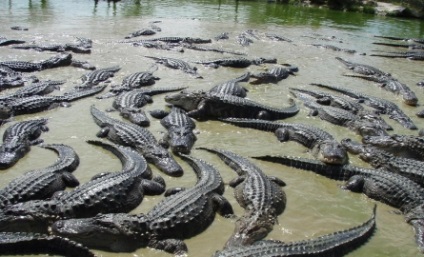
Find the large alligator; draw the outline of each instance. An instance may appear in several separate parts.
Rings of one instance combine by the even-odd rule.
[[[30,150],[31,145],[39,144],[43,140],[38,139],[42,132],[48,131],[46,124],[48,119],[38,119],[36,120],[31,120],[18,122],[8,127],[5,131],[3,135],[3,142],[0,148],[0,169],[6,169],[12,166],[19,160],[25,156]]]
[[[417,128],[413,121],[411,120],[409,116],[404,113],[399,106],[392,102],[388,100],[381,98],[354,91],[347,89],[339,87],[332,86],[320,84],[312,84],[314,85],[323,88],[329,89],[358,100],[363,101],[364,104],[377,110],[383,114],[388,114],[390,119],[392,119],[398,122],[404,127],[412,130],[416,130]]]
[[[309,115],[316,116],[322,119],[336,125],[346,127],[353,131],[362,136],[373,135],[387,135],[386,129],[387,130],[392,128],[378,115],[367,114],[363,114],[357,115],[349,111],[340,108],[329,106],[321,105],[314,101],[316,99],[311,96],[300,91],[295,91],[291,90],[292,94],[303,101],[305,106],[311,110]]]
[[[293,75],[298,71],[298,67],[289,65],[285,66],[287,67],[281,66],[276,66],[266,72],[262,72],[255,74],[253,74],[250,76],[256,80],[249,82],[251,84],[275,83],[276,83],[288,77],[290,74]]]
[[[188,63],[185,61],[179,59],[164,57],[144,56],[147,58],[149,58],[154,60],[158,63],[162,64],[167,67],[174,69],[178,69],[183,71],[184,72],[189,74],[195,78],[197,78],[202,79],[203,77],[197,73],[197,67],[193,67]]]
[[[424,138],[420,136],[409,135],[405,135],[393,134],[394,135],[380,136],[373,136],[365,137],[361,140],[364,144],[371,145],[392,153],[398,156],[409,158],[412,158],[420,160],[424,160]]]
[[[59,219],[80,218],[92,217],[100,213],[108,213],[129,212],[141,203],[145,194],[152,195],[157,195],[161,194],[165,191],[163,178],[159,177],[152,179],[152,172],[144,158],[137,152],[129,147],[117,146],[97,141],[88,141],[88,143],[102,147],[110,151],[118,157],[122,164],[122,171],[118,172],[110,172],[97,174],[88,182],[81,185],[70,191],[66,191],[51,198],[46,200],[34,200],[7,206],[3,209],[0,221],[0,227],[5,231],[19,229],[27,223],[40,230],[46,229],[49,224]]]
[[[91,53],[91,49],[86,47],[85,45],[76,44],[72,43],[60,44],[46,44],[42,43],[40,44],[30,44],[14,46],[11,48],[17,49],[41,51],[39,52],[46,51],[61,52],[70,51],[76,53],[80,53],[87,54]]]
[[[207,65],[211,67],[217,68],[220,66],[238,68],[245,68],[253,64],[254,65],[259,65],[265,63],[275,63],[278,61],[274,58],[266,58],[260,57],[262,58],[249,59],[242,57],[228,57],[226,58],[222,58],[211,60],[198,61],[194,61],[194,63],[202,64]]]
[[[153,102],[152,96],[158,94],[166,93],[183,90],[186,87],[166,87],[164,88],[134,89],[123,93],[118,95],[114,100],[112,105],[114,109],[118,110],[123,118],[127,119],[131,122],[140,126],[150,126],[150,121],[145,113],[141,108],[147,104]]]
[[[282,142],[293,140],[303,145],[309,149],[314,157],[325,163],[332,164],[345,164],[348,160],[348,155],[345,148],[338,142],[334,138],[331,134],[317,127],[311,125],[296,123],[287,123],[253,119],[245,119],[230,118],[226,119],[222,119],[222,121],[241,127],[253,128],[259,130],[273,132],[281,143]]]
[[[83,84],[78,87],[80,88],[90,88],[94,86],[99,84],[99,83],[107,81],[110,78],[114,76],[114,74],[120,70],[120,66],[114,66],[105,68],[99,69],[97,69],[81,76],[81,81],[82,79]]]
[[[62,66],[67,66],[71,65],[72,61],[72,55],[69,53],[62,53],[45,60],[40,61],[36,62],[20,61],[6,61],[0,62],[1,67],[2,66],[6,66],[14,70],[15,71],[25,72],[29,72],[40,71],[45,69],[54,68]]]
[[[346,67],[356,73],[357,73],[365,75],[384,76],[390,76],[390,74],[382,71],[374,67],[368,65],[356,63],[351,62],[339,57],[336,57],[336,60],[338,60],[343,63]]]
[[[181,167],[167,150],[159,144],[151,132],[144,128],[131,123],[123,122],[119,120],[111,118],[97,108],[92,106],[90,110],[96,124],[101,127],[101,131],[96,135],[99,137],[105,137],[117,144],[128,146],[135,148],[145,157],[147,161],[155,165],[159,169],[168,175],[177,177],[183,175],[183,171]]]
[[[185,111],[180,108],[173,106],[170,113],[160,121],[161,125],[167,129],[166,133],[160,142],[160,144],[166,147],[170,147],[174,153],[178,153],[189,154],[197,138],[193,131],[196,126],[195,122],[189,117]]]
[[[5,96],[2,96],[0,100],[5,98],[14,97],[19,98],[31,96],[36,95],[45,95],[50,93],[54,91],[55,90],[59,90],[60,88],[59,86],[65,83],[65,81],[45,80],[47,81],[39,81],[19,89],[12,93]]]
[[[0,232],[0,255],[15,255],[38,254],[59,255],[69,257],[96,257],[88,248],[70,240],[59,236],[43,234],[22,232]]]
[[[344,52],[346,53],[353,54],[357,52],[356,50],[341,48],[333,45],[325,44],[310,44],[313,46],[320,48],[329,49],[335,51]]]
[[[126,36],[125,35],[125,39],[128,39],[141,36],[147,36],[156,34],[156,31],[147,28],[143,28],[143,29],[138,30],[131,33]]]
[[[392,172],[396,173],[409,178],[424,187],[424,162],[421,160],[416,160],[409,158],[399,157],[395,155],[371,145],[363,145],[359,143],[347,138],[342,140],[342,144],[352,153],[358,154],[359,158],[364,161],[370,164],[374,168]]]
[[[41,147],[57,152],[58,158],[55,163],[47,167],[41,169],[29,171],[8,183],[4,188],[0,190],[0,209],[1,209],[8,205],[31,200],[44,199],[51,197],[55,192],[64,190],[67,187],[75,187],[79,185],[78,181],[71,173],[79,166],[79,158],[75,151],[71,147],[61,144],[48,144]]]
[[[61,106],[68,107],[70,102],[86,97],[96,94],[102,91],[107,86],[99,86],[95,87],[81,90],[72,90],[61,95],[34,95],[22,98],[18,97],[12,97],[5,99],[0,99],[0,119],[4,120],[14,116],[19,115],[34,113],[52,109]]]
[[[278,178],[268,176],[258,167],[247,159],[239,155],[229,151],[201,147],[199,148],[215,154],[221,159],[239,175],[229,183],[234,189],[234,194],[237,201],[245,210],[245,214],[236,222],[236,227],[233,234],[227,242],[225,247],[232,247],[245,245],[249,245],[266,237],[272,230],[274,225],[277,221],[277,216],[283,213],[285,209],[287,200],[285,192],[280,188],[286,184]]]
[[[239,84],[239,82],[246,82],[249,80],[250,76],[250,72],[247,72],[236,78],[224,82],[216,85],[209,90],[210,93],[224,94],[228,94],[240,97],[246,97],[246,93],[249,91],[247,89]]]
[[[288,166],[300,169],[308,170],[332,179],[337,180],[348,181],[342,188],[355,192],[362,192],[370,198],[382,202],[399,209],[406,216],[406,221],[414,227],[416,240],[418,246],[423,253],[424,251],[424,215],[424,188],[410,179],[398,174],[381,170],[370,169],[358,167],[351,165],[326,165],[318,161],[303,158],[286,156],[259,156],[253,158],[270,162],[279,163]]]
[[[381,88],[388,91],[402,96],[402,99],[405,104],[413,106],[416,106],[418,102],[418,99],[414,91],[411,90],[406,84],[402,83],[396,79],[391,76],[385,76],[379,75],[381,76],[363,75],[345,75],[345,76],[361,78],[367,80],[375,82],[379,84]]]
[[[218,94],[201,91],[186,92],[182,90],[182,92],[172,95],[165,96],[165,101],[169,103],[177,106],[187,111],[189,116],[196,119],[221,118],[228,118],[232,117],[237,118],[254,118],[270,120],[285,119],[293,116],[298,113],[299,109],[295,103],[290,100],[290,106],[280,109],[264,105],[244,98],[226,94]]]
[[[221,48],[209,47],[201,46],[193,44],[188,43],[184,43],[180,45],[185,49],[187,49],[199,51],[209,51],[221,53],[226,53],[236,55],[246,55],[246,53],[230,50],[226,50]]]
[[[121,85],[115,87],[110,91],[117,93],[124,91],[130,91],[130,90],[146,86],[152,85],[156,82],[155,81],[160,79],[159,77],[153,76],[153,73],[159,68],[155,65],[153,65],[148,71],[144,71],[138,72],[133,73],[124,77],[122,81]]]
[[[7,39],[6,37],[0,36],[0,46],[6,46],[14,44],[23,44],[27,41],[16,39]]]
[[[412,60],[418,60],[423,61],[424,59],[424,52],[422,51],[409,51],[405,52],[393,52],[374,54],[370,54],[370,56],[384,57],[389,58],[404,58]]]
[[[315,238],[292,242],[284,242],[276,240],[266,240],[260,241],[248,246],[234,247],[218,251],[212,257],[288,257],[293,256],[312,257],[343,256],[353,251],[368,241],[369,239],[374,233],[376,225],[375,214],[375,208],[372,216],[369,220],[358,226],[324,235]]]
[[[150,247],[176,254],[181,254],[187,251],[187,247],[182,240],[193,237],[204,231],[213,221],[217,212],[223,216],[233,215],[233,210],[228,201],[222,196],[225,186],[219,173],[213,166],[202,160],[185,155],[180,156],[189,163],[196,173],[198,181],[194,187],[183,190],[173,190],[174,194],[169,195],[156,205],[146,214],[128,214],[124,213],[99,215],[92,218],[60,220],[52,225],[52,232],[79,242],[91,248],[96,248],[116,252],[131,252],[141,247]]]

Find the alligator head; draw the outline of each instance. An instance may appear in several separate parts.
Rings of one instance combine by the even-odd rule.
[[[134,251],[138,248],[146,245],[147,232],[147,226],[145,220],[144,215],[138,215],[134,216],[122,213],[116,214],[99,214],[96,216],[88,218],[76,219],[71,219],[56,221],[51,227],[51,231],[53,234],[68,238],[74,241],[81,243],[87,247],[117,252],[130,252]]]
[[[121,108],[120,111],[120,115],[124,118],[130,120],[131,122],[140,126],[149,126],[150,122],[150,121],[143,110],[138,108]]]
[[[147,161],[151,162],[159,169],[165,173],[171,176],[175,177],[179,177],[183,175],[183,171],[182,167],[178,164],[168,151],[160,145],[152,144],[151,146],[145,147],[141,150],[143,155]]]
[[[252,61],[253,64],[258,65],[265,63],[277,63],[277,59],[275,58],[267,58],[262,57],[254,59]]]
[[[345,147],[348,152],[354,154],[359,154],[365,151],[364,145],[363,145],[360,143],[349,138],[347,138],[341,140],[341,144]]]
[[[172,128],[170,132],[169,130],[168,141],[169,145],[174,153],[178,153],[189,154],[194,144],[197,139],[195,135],[193,133],[191,129],[185,128]]]
[[[19,137],[15,137],[7,143],[0,146],[0,169],[6,169],[12,166],[28,152],[29,152],[30,148],[30,143],[26,141],[22,141]]]
[[[177,106],[185,110],[185,111],[189,111],[197,109],[198,106],[204,95],[207,93],[202,91],[194,92],[180,91],[182,92],[170,95],[165,96],[165,101],[170,104]]]
[[[30,215],[8,215],[1,211],[0,216],[0,231],[15,232],[24,232],[43,233],[43,234],[47,233],[47,229],[49,224],[49,220]]]
[[[348,155],[345,147],[336,141],[334,140],[323,140],[315,145],[312,150],[312,154],[319,160],[324,163],[331,164],[335,164],[339,165],[346,164],[348,160]]]

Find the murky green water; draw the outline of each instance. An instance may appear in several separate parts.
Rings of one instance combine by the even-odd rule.
[[[112,84],[120,84],[123,77],[135,72],[147,70],[153,62],[142,56],[147,55],[173,57],[189,61],[222,57],[218,53],[187,50],[183,53],[151,49],[116,43],[131,32],[147,26],[149,22],[159,20],[162,31],[156,36],[186,36],[212,38],[222,32],[230,32],[230,40],[214,42],[214,46],[245,52],[250,57],[276,57],[280,63],[290,63],[299,67],[299,73],[276,84],[254,86],[246,85],[249,90],[248,98],[274,106],[286,106],[290,97],[288,87],[307,87],[309,83],[315,82],[346,87],[389,99],[399,104],[413,119],[420,128],[424,128],[424,122],[414,115],[422,106],[414,108],[402,104],[399,98],[367,82],[342,76],[347,71],[334,57],[339,56],[355,62],[366,63],[391,73],[414,90],[423,103],[423,91],[414,84],[424,78],[424,63],[400,59],[394,60],[361,55],[355,55],[312,47],[310,43],[326,43],[368,54],[375,50],[398,51],[394,49],[370,44],[377,40],[372,35],[385,35],[407,37],[424,37],[424,22],[389,18],[273,4],[267,4],[257,1],[237,2],[229,1],[125,1],[115,4],[100,1],[97,5],[88,0],[62,1],[0,1],[0,35],[10,38],[22,38],[29,41],[46,42],[70,42],[77,36],[90,38],[94,40],[93,52],[89,55],[73,54],[75,59],[86,60],[100,68],[118,65],[122,67],[112,80]],[[254,161],[269,175],[278,176],[288,184],[285,190],[288,199],[286,211],[279,217],[279,223],[268,238],[290,241],[306,239],[357,225],[369,218],[375,202],[362,195],[340,190],[340,183],[310,173],[264,162]],[[81,164],[74,174],[83,182],[87,182],[95,173],[120,170],[120,162],[111,154],[84,142],[89,139],[95,139],[99,128],[95,125],[89,112],[89,107],[93,104],[103,110],[111,107],[112,99],[100,100],[90,98],[75,102],[71,108],[60,108],[36,114],[16,117],[16,121],[39,117],[48,117],[50,131],[40,136],[48,143],[63,143],[74,147],[81,159]],[[292,142],[279,143],[271,133],[239,128],[215,121],[197,122],[198,138],[196,145],[223,148],[245,156],[270,154],[293,155],[311,158],[304,147]],[[397,256],[410,257],[420,255],[415,245],[412,228],[404,222],[402,216],[393,213],[393,208],[377,203],[377,231],[368,243],[348,256]],[[208,89],[221,82],[234,78],[247,71],[259,72],[263,67],[252,66],[246,69],[219,68],[213,69],[197,65],[203,80],[194,79],[179,71],[160,66],[155,74],[161,78],[154,86],[187,86],[191,89]],[[190,256],[209,256],[221,248],[233,230],[234,221],[217,216],[212,226],[203,233],[186,241]],[[26,171],[50,165],[57,158],[52,152],[33,146],[30,153],[9,170],[1,171],[0,186],[4,186],[12,179]],[[78,84],[80,76],[88,71],[69,67],[41,71],[37,76],[41,79],[55,79],[68,81],[57,95]],[[308,110],[299,103],[302,112],[286,121],[312,124],[332,132],[338,140],[347,137],[361,139],[352,132],[308,116]],[[259,35],[266,32],[279,34],[291,39],[294,43],[276,42],[265,39],[257,40],[249,47],[242,47],[236,43],[235,36],[248,29],[254,29]],[[17,50],[0,46],[0,60],[41,60],[50,57],[54,53]],[[194,149],[192,155],[204,159],[218,168],[227,183],[236,174],[221,162],[217,157]],[[186,170],[182,178],[165,177],[168,186],[192,186],[195,182],[194,172],[181,160],[177,159]],[[100,256],[171,256],[165,253],[149,249],[140,249],[133,253],[112,253],[94,251]],[[146,212],[163,197],[147,197],[133,213]],[[162,137],[164,130],[158,121],[153,119],[149,129],[158,139]],[[225,193],[238,215],[244,213],[233,197],[233,190],[228,187]],[[164,108],[163,95],[154,96],[154,103],[146,106],[146,110]],[[413,134],[417,132],[408,131],[385,117],[398,133]],[[13,24],[28,27],[30,31],[13,31],[9,29]],[[363,166],[368,166],[352,156],[352,163]],[[328,42],[318,38],[335,38]],[[8,124],[0,127],[2,134]],[[110,113],[114,117],[119,118],[118,113]],[[162,174],[153,167],[155,174]]]

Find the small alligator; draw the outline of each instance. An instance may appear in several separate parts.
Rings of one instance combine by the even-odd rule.
[[[207,39],[188,37],[162,37],[158,38],[153,38],[148,40],[153,41],[159,41],[169,43],[183,43],[198,44],[202,44],[211,43],[212,41],[211,39]]]
[[[15,97],[19,98],[31,96],[36,95],[45,95],[50,93],[54,91],[54,90],[58,90],[60,89],[59,85],[61,85],[65,83],[65,81],[64,81],[45,80],[47,81],[42,81],[36,82],[17,90],[13,93],[7,95],[7,97]],[[3,95],[2,98],[4,97]]]
[[[182,70],[184,72],[189,74],[195,78],[197,78],[202,79],[203,77],[197,73],[197,67],[193,67],[189,65],[189,63],[179,59],[165,57],[161,57],[145,56],[146,58],[150,58],[154,60],[158,63],[162,64],[169,68]]]
[[[226,53],[236,55],[246,55],[246,53],[241,52],[237,51],[227,50],[221,48],[209,47],[202,46],[186,43],[184,43],[180,45],[185,49],[189,49],[199,51],[208,51],[222,53]]]
[[[0,46],[6,46],[14,44],[23,44],[27,41],[15,39],[8,39],[4,37],[0,36]]]
[[[125,39],[128,39],[141,36],[147,36],[156,34],[156,31],[152,30],[153,29],[149,29],[143,28],[145,29],[142,29],[135,31],[131,33],[127,36],[125,36]]]
[[[105,137],[117,144],[128,146],[135,148],[145,157],[148,162],[153,164],[166,174],[171,176],[178,177],[183,175],[183,171],[181,167],[167,150],[159,144],[151,132],[144,128],[131,123],[123,122],[119,120],[111,118],[92,105],[90,110],[96,124],[101,127],[101,131],[96,135],[99,137]]]
[[[333,45],[325,44],[312,44],[312,46],[316,46],[314,47],[329,49],[335,51],[343,52],[351,54],[353,54],[357,52],[356,50],[346,49],[338,47]]]
[[[195,186],[191,188],[176,190],[156,205],[146,214],[128,214],[124,213],[99,215],[86,219],[71,219],[58,221],[52,225],[52,233],[69,238],[90,247],[116,252],[131,252],[141,247],[149,247],[176,254],[186,253],[187,248],[183,240],[197,235],[205,230],[214,221],[216,211],[223,216],[233,215],[233,211],[231,205],[222,195],[224,191],[224,184],[219,173],[214,167],[202,160],[185,155],[180,155],[195,171],[198,180]]]
[[[360,159],[368,163],[373,167],[377,169],[393,172],[399,174],[408,178],[414,181],[424,187],[424,162],[420,160],[415,160],[410,158],[406,158],[395,156],[395,155],[371,145],[364,145],[354,141],[350,139],[343,139],[342,143],[348,150],[350,152],[358,155]]]
[[[221,40],[225,40],[229,39],[229,32],[223,32],[213,38],[216,40],[217,41]]]
[[[88,248],[66,238],[52,235],[34,233],[20,232],[0,232],[0,255],[16,255],[37,254],[60,255],[68,257],[95,257],[95,254],[91,252]]]
[[[374,37],[381,38],[389,39],[392,40],[403,41],[414,42],[422,44],[424,44],[424,39],[420,38],[404,38],[389,36],[382,36],[374,35]]]
[[[97,174],[88,182],[81,185],[70,191],[66,191],[47,200],[34,200],[7,206],[4,208],[0,225],[3,231],[14,230],[16,226],[21,226],[20,222],[32,222],[34,227],[44,227],[53,222],[60,219],[79,218],[83,218],[92,217],[100,213],[108,213],[129,212],[140,204],[144,198],[144,194],[153,195],[157,195],[161,194],[165,191],[164,184],[164,180],[160,177],[155,178],[151,181],[152,173],[146,161],[139,153],[128,147],[118,146],[97,141],[88,141],[88,143],[99,146],[110,151],[118,157],[122,164],[122,171],[118,172],[110,172]]]
[[[79,185],[78,181],[71,173],[79,166],[79,158],[75,151],[71,147],[61,144],[48,144],[41,147],[57,152],[58,158],[55,163],[45,168],[29,171],[8,183],[4,188],[0,190],[0,209],[1,209],[8,205],[31,200],[44,199],[51,197],[55,192],[64,190],[67,187],[75,187]]]
[[[246,97],[246,93],[249,91],[244,87],[240,85],[239,86],[239,82],[246,82],[249,80],[250,76],[250,72],[247,72],[238,77],[216,85],[209,90],[210,93],[223,94],[228,94],[240,97]]]
[[[343,63],[346,67],[356,73],[358,73],[364,75],[384,76],[390,76],[390,74],[382,71],[374,67],[368,65],[350,62],[342,58],[338,57],[336,57],[336,59]]]
[[[285,66],[287,67],[277,66],[273,67],[273,68],[266,72],[262,72],[255,74],[251,74],[251,77],[255,79],[255,80],[248,83],[252,84],[275,83],[276,83],[286,78],[290,75],[295,75],[294,71],[295,72],[298,72],[298,67],[289,65]]]
[[[275,63],[278,61],[274,58],[260,58],[252,59],[252,60],[242,57],[226,57],[228,58],[223,58],[212,60],[198,61],[194,61],[194,63],[207,65],[211,67],[217,68],[220,66],[238,68],[245,68],[253,64],[254,65],[259,65],[265,63]]]
[[[369,114],[364,114],[356,115],[349,111],[335,107],[322,105],[316,103],[313,97],[300,91],[291,91],[295,96],[303,101],[305,106],[311,110],[310,115],[319,117],[323,120],[327,121],[335,125],[346,127],[353,131],[362,136],[373,135],[387,135],[386,130],[392,128],[380,117],[375,115]]]
[[[376,223],[375,217],[376,215],[376,208],[374,207],[373,215],[369,220],[358,226],[324,235],[316,238],[292,242],[284,242],[276,240],[263,240],[248,246],[237,247],[233,247],[216,252],[212,257],[284,257],[297,256],[308,257],[343,256],[354,250],[368,241],[370,237],[374,234]]]
[[[424,251],[424,225],[423,221],[424,209],[424,188],[410,179],[398,174],[381,170],[369,169],[358,167],[351,165],[325,165],[318,161],[295,157],[285,156],[259,156],[253,158],[270,162],[278,163],[295,168],[308,170],[332,179],[337,180],[348,181],[342,188],[355,192],[362,192],[370,198],[384,203],[399,209],[405,216],[406,221],[414,227],[416,240],[418,246],[423,253]]]
[[[245,209],[245,213],[236,223],[236,227],[234,233],[226,243],[226,247],[232,247],[245,245],[249,245],[266,237],[268,233],[272,231],[274,225],[277,221],[277,216],[283,213],[285,209],[287,200],[285,192],[280,188],[286,185],[283,181],[275,177],[268,177],[262,170],[247,159],[239,155],[229,151],[201,147],[199,148],[215,154],[221,159],[239,175],[229,183],[234,189],[234,194],[238,203]]]
[[[67,54],[63,53],[58,55],[57,55],[50,58],[49,59],[36,62],[18,61],[6,61],[0,62],[1,67],[2,66],[6,66],[15,71],[24,72],[29,72],[40,71],[45,69],[54,68],[62,66],[66,66],[71,65],[72,61],[72,55],[68,53]]]
[[[182,87],[177,87],[173,88],[169,87],[169,88],[140,89],[136,89],[129,91],[123,93],[117,96],[112,104],[114,109],[118,110],[123,118],[127,119],[131,122],[140,126],[150,126],[150,121],[143,110],[141,108],[147,104],[153,102],[152,96],[158,94],[179,91],[186,88]]]
[[[165,96],[165,101],[169,103],[177,106],[187,111],[189,116],[196,119],[219,118],[228,118],[232,117],[237,118],[254,118],[270,120],[285,119],[293,116],[298,113],[299,109],[295,103],[290,99],[290,106],[285,108],[279,109],[271,107],[243,98],[226,94],[215,94],[202,91],[188,92],[182,92],[172,95]]]
[[[5,131],[3,135],[3,143],[0,147],[0,169],[6,169],[12,166],[19,160],[25,156],[30,150],[30,146],[41,143],[42,139],[38,139],[42,132],[48,131],[46,124],[48,119],[38,119],[36,120],[31,120],[18,122],[8,127]]]
[[[374,42],[371,44],[379,45],[390,46],[394,47],[398,47],[412,49],[424,49],[424,45],[412,44],[396,44],[390,43],[378,42]]]
[[[91,53],[91,49],[86,47],[85,46],[85,45],[66,43],[68,44],[31,44],[14,46],[11,48],[15,49],[28,50],[33,50],[42,52],[42,51],[63,52],[70,51],[76,53],[82,53],[87,54]]]
[[[114,66],[112,67],[104,68],[95,70],[83,75],[81,78],[83,84],[78,87],[81,88],[90,88],[94,86],[99,84],[99,83],[107,81],[109,78],[113,77],[115,73],[122,69],[118,66]]]
[[[374,56],[390,58],[404,58],[412,60],[415,60],[424,61],[424,52],[422,51],[408,51],[406,52],[392,52],[377,54],[370,54],[370,56]]]
[[[390,119],[394,120],[401,124],[402,126],[411,130],[416,130],[417,128],[413,121],[394,103],[388,100],[381,98],[368,95],[363,93],[357,92],[343,88],[320,84],[315,84],[313,85],[332,90],[338,92],[342,93],[342,94],[358,100],[363,101],[364,104],[377,110],[383,114],[388,114]]]
[[[238,35],[237,35],[236,39],[237,43],[241,44],[240,45],[245,47],[250,45],[250,44],[254,42],[254,41],[247,36],[246,33],[242,33]]]
[[[185,111],[180,108],[173,106],[170,113],[166,117],[162,118],[160,122],[163,127],[167,129],[167,131],[163,138],[160,140],[160,144],[167,148],[170,147],[174,153],[178,153],[189,154],[197,138],[193,131],[196,126],[194,121],[187,115]]]
[[[0,119],[6,119],[18,115],[26,114],[35,113],[42,111],[49,110],[55,108],[59,106],[69,106],[69,102],[70,102],[99,93],[106,87],[104,86],[99,86],[87,89],[70,91],[61,96],[55,95],[48,95],[44,96],[36,95],[20,98],[13,97],[6,100],[0,100]]]
[[[156,82],[155,81],[160,79],[159,77],[153,76],[153,73],[159,68],[155,65],[153,65],[148,71],[136,72],[129,75],[123,78],[121,85],[113,88],[113,92],[129,91],[133,89],[140,88],[146,86],[152,85]]]
[[[337,142],[332,135],[325,131],[311,125],[296,123],[286,123],[252,119],[243,119],[230,118],[226,119],[221,119],[221,121],[242,127],[252,128],[264,131],[273,132],[279,141],[283,142],[291,140],[295,141],[303,145],[309,149],[314,157],[325,163],[332,164],[346,164],[348,161],[348,155],[344,146]]]
[[[364,137],[361,141],[365,144],[374,146],[394,154],[397,156],[422,160],[424,159],[424,138],[420,136],[407,135],[403,135],[393,134],[394,135],[382,136],[372,136]]]
[[[345,76],[361,78],[367,80],[375,82],[379,84],[381,88],[388,91],[402,96],[403,102],[408,105],[415,106],[417,105],[418,101],[418,99],[416,95],[406,84],[402,83],[396,79],[391,76],[382,76],[360,75],[345,75]]]
[[[278,41],[293,42],[292,40],[287,38],[280,35],[279,35],[272,33],[265,33],[265,35],[266,37],[272,39],[270,40]]]

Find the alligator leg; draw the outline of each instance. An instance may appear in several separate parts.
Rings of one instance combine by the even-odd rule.
[[[101,129],[96,135],[98,137],[103,138],[107,137],[110,131],[110,128],[109,127],[105,127]]]
[[[268,112],[264,110],[263,110],[259,112],[257,116],[258,120],[259,119],[269,120],[270,118],[270,116]]]
[[[277,177],[273,176],[268,176],[269,180],[273,182],[277,185],[282,187],[286,186],[286,183],[284,181]]]
[[[230,181],[229,184],[232,188],[234,188],[240,184],[245,180],[245,176],[239,176],[235,178]]]
[[[415,219],[408,222],[413,226],[415,234],[415,239],[420,251],[423,253],[424,253],[424,219]]]
[[[64,184],[68,187],[75,187],[79,185],[79,182],[77,178],[71,173],[67,172],[63,172],[61,175],[61,178]]]
[[[162,194],[165,190],[165,189],[164,185],[156,181],[143,179],[141,185],[145,194],[148,195],[158,195]]]
[[[205,114],[207,111],[207,101],[202,100],[199,104],[198,103],[197,109],[187,112],[187,115],[193,118],[195,118],[199,119],[204,118]]]
[[[221,216],[226,217],[232,217],[234,214],[233,208],[232,207],[228,200],[223,197],[224,196],[217,194],[215,194],[211,196],[211,198],[217,211]]]
[[[289,131],[287,129],[283,128],[279,128],[277,129],[276,129],[274,133],[275,133],[275,135],[280,142],[284,142],[289,140]]]
[[[359,193],[363,192],[364,185],[365,183],[365,179],[363,176],[359,175],[355,175],[351,177],[342,188],[343,189],[349,190],[353,192],[357,192]]]
[[[186,190],[186,188],[180,187],[173,187],[175,188],[171,188],[167,189],[164,195],[166,197],[176,194],[182,191]]]
[[[177,255],[179,255],[186,254],[188,250],[186,245],[183,241],[176,239],[155,240],[154,239],[149,241],[148,246],[148,247],[153,248]]]

